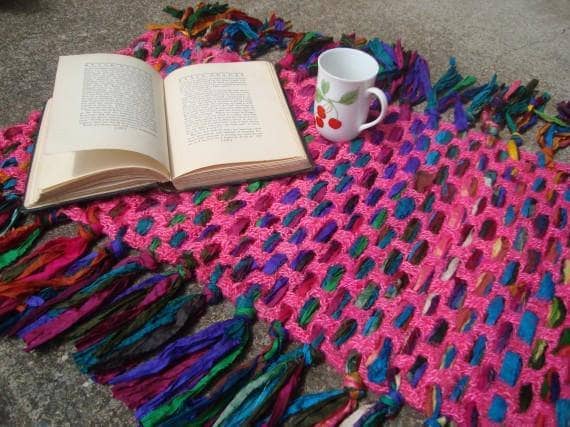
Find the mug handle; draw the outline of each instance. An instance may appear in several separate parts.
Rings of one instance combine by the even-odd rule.
[[[383,91],[375,87],[371,87],[366,90],[366,94],[367,93],[374,95],[379,99],[381,107],[380,113],[378,117],[372,121],[364,124],[360,126],[358,131],[359,133],[366,129],[367,129],[376,125],[385,117],[387,111],[388,105],[387,98]]]

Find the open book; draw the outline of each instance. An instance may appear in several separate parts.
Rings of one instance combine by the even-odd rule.
[[[60,57],[53,95],[46,105],[32,162],[24,204],[26,209],[34,209],[151,185],[155,183],[170,182],[179,190],[204,187],[286,174],[309,169],[311,164],[297,131],[273,66],[267,62],[254,62],[198,64],[180,68],[163,79],[149,64],[131,57],[113,54],[94,54]]]

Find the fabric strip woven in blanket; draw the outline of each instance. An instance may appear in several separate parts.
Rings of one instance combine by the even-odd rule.
[[[122,52],[150,62],[164,74],[192,62],[249,60],[276,46],[289,48],[280,62],[282,84],[317,168],[306,175],[193,192],[169,193],[158,191],[129,195],[26,216],[19,209],[39,113],[32,114],[28,123],[7,128],[0,135],[2,154],[2,237],[0,241],[0,331],[23,338],[30,351],[62,337],[73,340],[78,350],[74,357],[80,369],[97,381],[111,386],[114,396],[133,409],[142,425],[376,425],[397,414],[404,402],[426,413],[426,425],[443,425],[452,420],[462,425],[510,424],[567,426],[570,421],[570,321],[566,315],[570,292],[570,166],[552,161],[555,151],[570,143],[570,104],[559,103],[557,117],[543,113],[549,96],[536,91],[537,83],[501,85],[494,78],[479,86],[471,76],[460,76],[452,59],[448,72],[432,83],[427,60],[397,44],[345,36],[340,41],[315,33],[292,33],[284,21],[275,17],[263,22],[222,5],[200,5],[195,9],[169,10],[179,21],[147,31]],[[366,50],[382,65],[376,84],[389,94],[392,105],[383,123],[352,141],[335,145],[317,136],[312,109],[317,55],[339,44]],[[300,396],[297,390],[304,372],[320,356],[347,376],[344,388]],[[223,295],[236,303],[235,317],[190,334],[188,328]],[[254,358],[244,361],[255,315],[270,322],[271,344]],[[70,219],[83,224],[78,235],[36,244],[45,231]],[[538,123],[539,155],[518,151],[522,133]],[[196,278],[204,287],[203,294],[185,294],[186,283]],[[381,395],[375,404],[358,405],[367,389]],[[506,142],[497,137],[503,127],[513,134]],[[439,118],[448,108],[453,111],[451,123]],[[296,342],[285,349],[287,334]]]

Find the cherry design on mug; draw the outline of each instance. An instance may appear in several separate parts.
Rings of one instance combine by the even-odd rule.
[[[335,118],[331,118],[328,122],[329,126],[334,129],[338,129],[342,126],[342,122],[339,120]]]
[[[317,108],[317,114],[315,117],[316,125],[322,128],[324,125],[324,121],[323,121],[326,117],[326,112],[323,106],[322,105],[318,105]]]
[[[336,100],[330,98],[326,96],[330,88],[330,83],[323,78],[319,87],[316,88],[316,102],[318,103],[315,117],[315,121],[318,127],[323,127],[327,123],[329,127],[335,130],[341,128],[342,122],[339,118],[338,110],[334,104],[351,105],[358,99],[358,90],[349,91],[342,95],[340,99]],[[327,115],[332,113],[334,113],[334,116],[327,119]]]

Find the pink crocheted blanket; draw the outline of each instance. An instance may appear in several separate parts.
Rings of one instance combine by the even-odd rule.
[[[442,394],[441,412],[464,424],[476,417],[483,423],[496,422],[526,425],[541,420],[550,425],[556,400],[570,397],[569,319],[565,314],[570,295],[570,206],[569,165],[555,164],[553,168],[539,168],[533,154],[521,152],[519,161],[510,158],[502,141],[479,131],[458,132],[453,124],[440,122],[436,130],[429,127],[427,115],[393,103],[384,123],[347,143],[332,144],[318,136],[313,121],[312,105],[315,79],[292,68],[280,74],[296,119],[309,124],[303,132],[316,168],[306,175],[208,190],[175,194],[155,191],[94,202],[106,235],[113,236],[126,227],[125,241],[134,248],[153,251],[160,261],[174,264],[183,253],[193,253],[199,263],[197,273],[200,283],[215,281],[232,301],[256,283],[263,291],[255,306],[264,320],[281,319],[295,340],[308,342],[322,332],[326,338],[321,347],[329,364],[342,371],[349,350],[356,349],[364,357],[360,372],[368,387],[375,392],[386,391],[388,375],[399,372],[400,390],[408,403],[418,409],[431,406],[434,390]],[[176,41],[182,44],[180,51],[194,48],[193,41],[166,29],[163,41],[166,53],[146,59],[166,72],[186,63],[207,60],[239,60],[239,55],[216,49],[200,49],[187,56],[166,54]],[[3,172],[14,177],[15,190],[23,192],[32,135],[39,117],[36,113],[16,131],[1,134],[0,147],[13,147],[17,166],[4,168]],[[153,32],[148,32],[122,53],[129,54],[144,47],[151,51]],[[86,222],[86,204],[63,209],[71,219]]]

